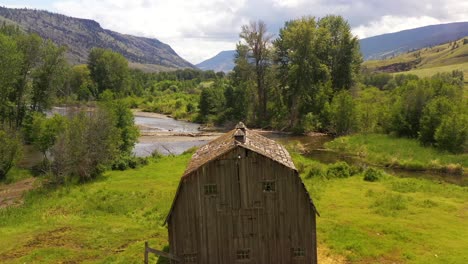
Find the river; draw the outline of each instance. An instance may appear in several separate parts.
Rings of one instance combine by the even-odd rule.
[[[199,124],[178,120],[159,114],[134,111],[135,123],[140,130],[140,136],[133,151],[136,156],[143,157],[150,156],[155,150],[164,155],[178,155],[190,148],[203,145],[221,135],[221,132],[201,132]],[[318,134],[313,136],[298,136],[282,133],[267,132],[261,131],[263,135],[276,141],[282,144],[289,144],[294,141],[303,149],[304,155],[311,158],[326,164],[334,163],[340,161],[346,161],[347,163],[359,166],[375,166],[366,163],[355,156],[344,155],[344,154],[324,149],[324,144],[333,139],[330,136]],[[380,167],[388,173],[403,177],[429,178],[435,180],[449,182],[462,185],[466,184],[466,180],[461,176],[434,173],[428,172],[399,170]],[[23,167],[29,167],[36,162],[41,159],[41,155],[36,152],[29,146],[27,145],[23,161],[19,165]],[[64,114],[71,110],[68,108],[55,107],[49,115],[52,113]]]

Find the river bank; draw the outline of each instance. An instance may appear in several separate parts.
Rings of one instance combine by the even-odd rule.
[[[387,135],[379,134],[371,134],[365,135],[361,134],[351,135],[352,136],[341,137],[329,142],[325,143],[325,147],[344,154],[354,156],[356,160],[361,160],[369,164],[405,172],[412,172],[439,175],[458,184],[468,185],[468,154],[453,154],[445,152],[429,147],[423,147],[416,140],[392,137]]]

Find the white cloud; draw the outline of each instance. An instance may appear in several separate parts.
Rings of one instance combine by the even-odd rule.
[[[405,17],[389,16],[385,16],[377,21],[373,21],[366,25],[362,25],[357,27],[353,29],[353,33],[360,38],[365,38],[386,33],[396,32],[408,29],[420,27],[428,25],[432,25],[441,23],[441,21],[435,18],[426,16],[416,17]]]
[[[285,21],[307,15],[322,17],[328,14],[335,14],[344,16],[353,28],[353,32],[361,37],[365,37],[433,24],[460,21],[468,21],[468,1],[446,0],[442,2],[437,0],[428,0],[423,3],[418,0],[394,0],[390,1],[372,0],[220,0],[97,0],[54,0],[53,10],[71,16],[93,19],[97,21],[105,28],[124,33],[156,38],[172,46],[178,54],[193,63],[206,59],[225,49],[233,49],[238,39],[240,27],[252,20],[264,19],[272,33],[276,34]]]
[[[244,21],[235,17],[235,12],[245,4],[245,0],[231,1],[212,0],[198,1],[172,0],[173,1],[115,0],[96,1],[92,0],[69,0],[53,4],[56,10],[64,14],[97,20],[102,27],[123,33],[140,35],[148,37],[154,37],[172,46],[177,53],[191,62],[201,61],[211,56],[221,48],[234,49],[236,35],[231,34],[238,29]]]

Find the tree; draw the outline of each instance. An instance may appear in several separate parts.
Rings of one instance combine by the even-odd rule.
[[[356,105],[353,98],[348,91],[342,91],[335,95],[333,99],[331,106],[332,125],[334,130],[337,135],[343,135],[348,134],[357,130],[359,123],[357,109]]]
[[[31,106],[33,111],[42,112],[50,108],[57,92],[64,87],[65,79],[65,72],[67,64],[64,56],[66,49],[65,47],[58,47],[49,40],[43,44],[41,51],[41,61],[33,75]]]
[[[424,108],[422,114],[420,122],[419,140],[424,144],[433,144],[437,142],[434,137],[436,130],[440,125],[444,117],[450,114],[454,111],[453,103],[449,101],[447,97],[437,97],[429,102]]]
[[[203,89],[200,95],[199,108],[200,112],[199,119],[203,121],[209,121],[211,116],[215,116],[218,114],[223,112],[225,104],[224,97],[224,91],[223,86],[214,85],[209,87],[203,88]]]
[[[15,86],[16,88],[15,100],[16,106],[16,127],[18,128],[22,126],[23,120],[27,113],[28,96],[30,92],[30,85],[31,74],[39,62],[42,44],[42,39],[36,34],[31,34],[27,35],[18,35],[17,40],[18,50],[21,52],[22,56],[21,68],[19,74],[18,79]]]
[[[43,154],[44,161],[47,161],[47,152],[54,146],[57,139],[60,134],[65,130],[67,123],[66,118],[60,115],[56,114],[50,118],[46,118],[44,114],[39,113],[35,113],[32,118],[33,118],[31,130],[31,138],[33,146]]]
[[[337,91],[344,89],[349,90],[356,80],[362,60],[360,51],[358,38],[352,35],[350,25],[342,16],[328,15],[318,21],[318,28],[326,31],[324,39],[326,43],[324,52],[318,56],[322,59],[329,69],[331,77],[333,90]]]
[[[268,88],[266,82],[266,77],[269,66],[270,67],[271,63],[269,47],[271,43],[272,35],[268,34],[266,24],[262,21],[255,22],[252,22],[248,25],[242,25],[240,36],[244,43],[239,45],[238,49],[242,49],[241,53],[246,57],[246,62],[252,65],[253,73],[256,85],[257,95],[257,122],[263,122],[266,120],[268,95]]]
[[[0,181],[5,179],[8,173],[13,167],[20,158],[22,153],[22,145],[18,135],[14,131],[10,130],[0,129]]]
[[[71,70],[70,76],[70,80],[69,80],[72,92],[76,94],[79,100],[90,100],[97,99],[99,95],[95,84],[91,78],[90,71],[88,67],[84,65],[77,65],[79,66],[74,66]]]
[[[21,62],[22,58],[21,54],[18,49],[15,41],[10,37],[0,34],[0,126],[2,123],[9,122],[10,127],[12,125],[12,121],[14,117],[14,101],[11,100],[15,92],[15,84],[19,73],[21,69]]]
[[[99,48],[95,48],[90,51],[88,62],[88,66],[92,80],[96,83],[99,94],[108,89],[110,90],[119,97],[125,96],[129,72],[127,60],[120,54],[109,50]]]
[[[437,143],[437,147],[441,149],[449,151],[455,153],[462,152],[466,149],[467,145],[468,135],[468,115],[460,113],[455,113],[445,116],[442,120],[440,126],[436,129],[434,137]]]
[[[52,170],[58,183],[63,181],[63,177],[68,176],[76,177],[82,182],[87,181],[96,177],[102,173],[105,169],[111,165],[114,159],[119,154],[119,131],[114,125],[112,115],[107,111],[99,108],[91,113],[81,113],[72,118],[64,132],[57,138],[56,143],[51,151],[53,157]]]
[[[102,109],[108,112],[112,118],[115,129],[116,128],[119,135],[118,146],[119,151],[121,155],[130,155],[138,138],[139,134],[139,130],[134,124],[134,118],[133,114],[129,108],[127,104],[122,101],[116,100],[118,101],[113,101],[107,102],[103,105]]]
[[[278,63],[279,79],[286,105],[290,110],[290,127],[293,128],[297,126],[300,119],[301,110],[309,103],[313,104],[320,88],[321,84],[326,83],[329,78],[329,72],[325,64],[319,60],[318,54],[323,50],[324,46],[323,38],[319,38],[316,27],[316,22],[314,18],[310,17],[286,22],[285,27],[280,30],[279,38],[274,43],[276,50],[276,56],[275,61]]]

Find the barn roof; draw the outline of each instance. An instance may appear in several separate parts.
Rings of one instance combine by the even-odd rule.
[[[246,128],[244,124],[241,122],[236,125],[235,129],[228,132],[198,149],[194,154],[182,177],[185,177],[205,164],[217,158],[235,148],[240,146],[265,156],[279,163],[296,171],[297,172],[289,152],[281,145],[274,141],[258,134]],[[184,181],[180,181],[175,197],[165,221],[167,224],[172,213],[183,182]],[[301,181],[303,187],[309,198],[309,201],[313,211],[320,216],[303,182]]]
[[[243,123],[238,123],[236,128],[203,146],[198,149],[193,156],[183,176],[185,176],[196,170],[203,165],[226,153],[236,147],[240,146],[265,156],[292,169],[296,170],[293,162],[287,150],[283,146],[272,140],[258,134],[251,130],[247,129]]]

